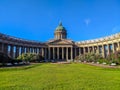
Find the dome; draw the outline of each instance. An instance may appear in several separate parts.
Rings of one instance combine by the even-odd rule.
[[[56,29],[56,31],[65,31],[66,33],[66,30],[63,26],[61,21]]]
[[[66,39],[67,37],[67,30],[63,27],[62,22],[60,22],[54,33],[55,40],[56,39]]]

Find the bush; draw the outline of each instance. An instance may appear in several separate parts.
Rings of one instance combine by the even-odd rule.
[[[25,62],[39,62],[44,59],[40,54],[30,53],[27,53],[23,54],[17,57],[17,60],[21,60]]]
[[[112,53],[108,55],[106,59],[108,60],[110,64],[113,63],[117,63],[115,64],[120,65],[120,51],[116,51],[115,53]]]
[[[118,51],[114,52],[116,53],[111,53],[105,58],[103,58],[100,54],[91,52],[92,53],[88,53],[80,55],[74,58],[77,60],[80,60],[82,62],[86,61],[87,62],[93,62],[106,63],[108,64],[115,63],[118,65],[120,65],[120,50]]]
[[[106,64],[110,64],[110,63],[107,59],[103,58],[101,59],[100,59],[97,61],[101,64],[106,63]]]
[[[91,52],[92,53],[88,53],[80,55],[75,58],[77,60],[79,60],[83,62],[85,61],[88,62],[96,62],[100,59],[102,59],[102,56],[99,54]]]

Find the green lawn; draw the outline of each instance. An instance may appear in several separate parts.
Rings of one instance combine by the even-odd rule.
[[[20,67],[18,68],[0,68],[0,90],[120,90],[120,69],[116,69],[104,68],[93,66],[82,64],[35,64],[33,65]]]

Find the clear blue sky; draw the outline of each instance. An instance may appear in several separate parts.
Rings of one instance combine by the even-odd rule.
[[[67,30],[68,34],[68,38],[77,41],[92,39],[93,39],[113,34],[119,32],[120,32],[120,0],[0,0],[0,32],[3,33],[13,36],[31,40],[46,41],[50,39],[54,38],[54,32],[56,27],[57,27],[60,20],[62,21],[63,25]]]

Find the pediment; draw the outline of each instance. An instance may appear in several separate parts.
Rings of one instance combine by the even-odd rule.
[[[63,45],[66,44],[73,44],[74,42],[70,40],[63,39],[61,40],[53,40],[48,42],[48,44],[54,44],[54,45],[58,44],[62,45],[61,44]]]

